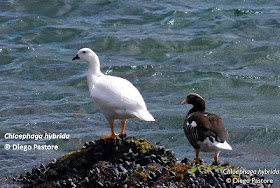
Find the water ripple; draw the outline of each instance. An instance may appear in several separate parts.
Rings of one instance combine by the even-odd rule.
[[[103,72],[109,75],[119,76],[129,80],[139,89],[150,111],[157,118],[157,123],[152,125],[135,119],[129,121],[128,133],[153,138],[162,134],[166,144],[179,153],[179,157],[194,157],[189,150],[183,152],[186,142],[181,128],[185,115],[191,106],[178,104],[190,92],[197,92],[207,100],[207,109],[221,116],[226,124],[234,150],[230,153],[223,155],[224,159],[245,166],[249,164],[253,166],[264,165],[268,168],[273,167],[278,161],[277,149],[279,129],[278,123],[279,86],[280,35],[279,6],[278,1],[233,1],[227,2],[223,0],[211,1],[185,1],[179,0],[149,1],[145,0],[135,1],[100,0],[88,1],[57,0],[51,1],[11,1],[0,2],[0,128],[0,134],[10,131],[19,132],[67,131],[76,138],[62,145],[58,155],[65,153],[89,138],[89,134],[96,138],[109,131],[108,123],[92,102],[88,90],[86,81],[87,63],[72,60],[78,49],[85,47],[92,48],[98,54]],[[0,170],[1,178],[27,166],[17,162],[19,156],[25,161],[35,161],[31,165],[37,164],[40,158],[53,159],[54,153],[27,153],[23,156],[21,152],[8,153],[1,150],[3,158]],[[271,152],[271,156],[263,160],[267,147]],[[247,148],[247,152],[239,152],[238,148]],[[258,152],[254,151],[256,142],[258,146]],[[258,160],[252,162],[251,157]],[[2,170],[9,166],[9,170]],[[238,157],[245,159],[240,161]]]

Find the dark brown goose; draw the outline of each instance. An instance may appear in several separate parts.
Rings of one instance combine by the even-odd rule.
[[[215,156],[214,159],[217,164],[220,151],[224,149],[228,150],[232,150],[232,148],[227,142],[228,134],[222,121],[220,117],[214,114],[209,113],[205,112],[206,106],[205,100],[197,93],[190,93],[181,103],[182,105],[187,103],[193,105],[193,108],[189,111],[187,115],[183,126],[185,134],[190,143],[196,151],[196,163],[199,163],[199,152],[215,152]]]

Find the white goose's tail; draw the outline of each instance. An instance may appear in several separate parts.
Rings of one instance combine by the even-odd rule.
[[[155,121],[154,117],[146,110],[138,110],[138,111],[133,113],[135,116],[142,120],[147,121]]]

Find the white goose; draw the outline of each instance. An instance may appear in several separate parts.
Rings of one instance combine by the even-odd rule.
[[[113,139],[123,134],[125,127],[126,123],[126,119],[133,118],[137,118],[141,119],[145,121],[155,121],[154,117],[148,112],[146,105],[140,93],[128,80],[118,77],[113,76],[105,75],[100,71],[100,64],[98,56],[91,49],[87,48],[82,48],[72,60],[80,59],[85,61],[88,63],[87,82],[90,94],[95,104],[101,112],[105,117],[109,123],[111,128],[111,135],[105,135],[102,139]],[[114,120],[119,119],[121,120],[122,129],[120,134],[114,134]]]

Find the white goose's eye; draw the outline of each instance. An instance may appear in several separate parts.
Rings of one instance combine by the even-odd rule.
[[[83,53],[86,53],[86,51],[83,51]]]

